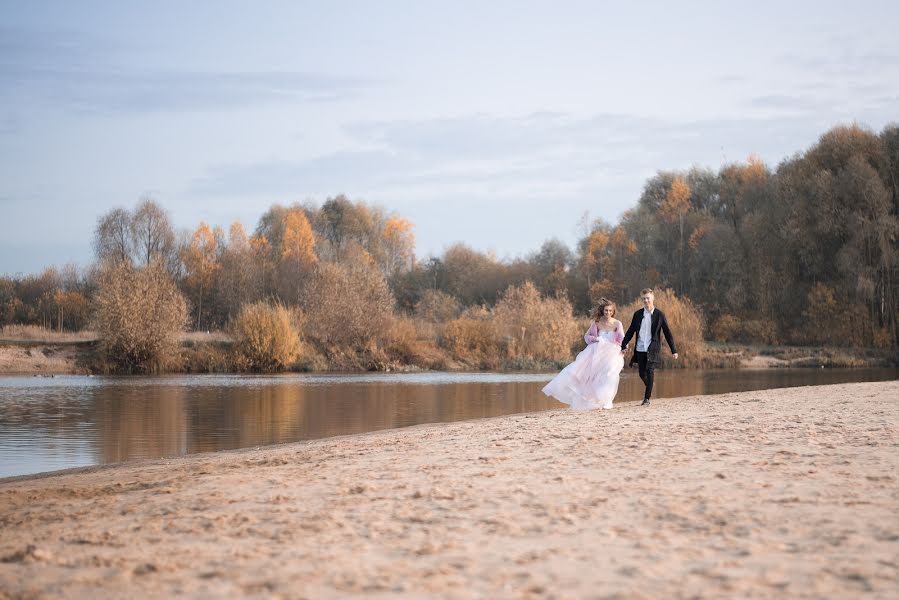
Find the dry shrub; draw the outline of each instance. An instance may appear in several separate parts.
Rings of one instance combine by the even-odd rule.
[[[778,343],[778,332],[776,323],[772,320],[760,319],[762,320],[747,320],[742,322],[737,340],[749,344],[756,344],[770,345]]]
[[[724,314],[718,318],[712,326],[711,331],[712,339],[719,342],[738,342],[746,344],[758,344],[769,345],[777,343],[778,335],[776,324],[771,320],[749,320],[741,319],[729,314]]]
[[[454,297],[444,292],[438,290],[428,289],[423,292],[421,298],[415,306],[415,315],[420,319],[434,323],[445,323],[459,316],[462,311],[461,303]]]
[[[440,341],[441,346],[447,349],[455,359],[480,368],[497,368],[501,363],[501,347],[491,313],[483,306],[468,308],[456,319],[449,322],[444,326]]]
[[[818,346],[853,347],[870,347],[885,343],[884,335],[877,336],[877,329],[871,321],[868,307],[863,303],[850,303],[837,290],[819,282],[812,286],[806,296],[806,306],[802,313],[804,321],[799,328],[793,331],[792,340],[804,344]]]
[[[703,333],[703,321],[701,311],[687,298],[680,298],[672,290],[664,289],[654,291],[655,301],[655,306],[663,311],[667,318],[670,328],[675,339],[679,357],[677,361],[673,360],[669,352],[663,350],[662,357],[664,366],[693,367],[701,367],[704,363],[705,347]],[[642,303],[639,298],[619,310],[618,317],[626,330],[635,311],[642,308]],[[660,334],[660,338],[663,348],[667,348],[667,344],[664,340],[664,334]],[[629,346],[634,347],[633,339]]]
[[[738,333],[740,329],[740,321],[734,316],[730,314],[723,314],[715,321],[711,328],[711,334],[713,341],[722,342],[736,341],[739,338]]]
[[[180,371],[190,373],[227,373],[232,372],[238,368],[234,360],[234,356],[229,343],[217,342],[200,342],[188,341],[182,344]]]
[[[298,332],[298,322],[301,318],[299,314],[293,313],[283,305],[264,302],[257,302],[243,306],[239,314],[230,324],[230,332],[234,339],[234,347],[235,364],[240,368],[253,371],[271,372],[284,370],[298,359],[300,352],[300,338]]]
[[[571,347],[580,335],[569,301],[565,297],[549,298],[542,298],[536,287],[529,281],[520,286],[510,286],[496,305],[494,312],[496,330],[503,339],[506,358],[513,361],[519,361],[523,359],[534,361],[563,361],[571,358]]]
[[[354,350],[370,351],[389,331],[394,315],[394,301],[384,277],[374,264],[368,260],[355,260],[349,267],[339,264],[325,263],[318,266],[304,290],[302,304],[307,318],[305,331],[307,335],[329,351],[346,352]]]
[[[88,342],[97,340],[97,334],[89,330],[83,330],[75,332],[62,332],[35,325],[6,325],[0,328],[0,340],[55,343],[82,342]]]
[[[413,366],[429,369],[438,370],[447,368],[448,358],[446,354],[434,344],[437,326],[429,322],[403,317],[398,317],[393,321],[383,344],[386,353],[394,367]]]
[[[892,345],[893,341],[893,337],[888,327],[874,328],[873,339],[873,347],[879,349],[889,349]]]
[[[98,289],[94,299],[94,326],[106,356],[116,370],[131,372],[157,372],[166,368],[177,360],[179,337],[187,322],[188,314],[187,302],[162,264],[155,262],[143,268],[136,268],[127,263],[105,266],[98,277]]]

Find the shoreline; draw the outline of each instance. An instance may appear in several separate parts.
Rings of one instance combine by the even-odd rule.
[[[899,468],[899,381],[779,389],[657,400],[649,410],[625,404],[611,411],[574,412],[564,409],[378,431],[271,446],[85,468],[0,481],[0,588],[12,597],[42,597],[258,595],[296,597],[584,597],[593,594],[653,597],[663,588],[670,597],[773,596],[889,597],[899,583],[899,540],[897,479]]]
[[[840,368],[872,368],[896,366],[896,358],[890,359],[889,353],[871,349],[799,347],[759,347],[735,345],[708,344],[708,365],[693,368],[704,369],[717,368],[758,369],[835,367]],[[37,376],[111,374],[122,373],[104,373],[97,366],[95,340],[62,341],[42,340],[0,340],[0,376]],[[159,373],[168,375],[210,373],[236,375],[246,373],[225,368],[218,362],[206,363],[211,355],[221,357],[223,341],[213,336],[212,340],[187,340],[182,347],[184,368]],[[444,368],[435,371],[460,372],[488,372],[557,371],[565,364],[529,364],[516,368],[485,370],[455,361],[449,361]],[[397,372],[426,372],[435,370],[414,364],[400,364],[385,370]],[[370,371],[359,369],[350,370],[335,368],[283,372],[338,373],[359,373]],[[666,368],[681,369],[677,365],[671,364]]]

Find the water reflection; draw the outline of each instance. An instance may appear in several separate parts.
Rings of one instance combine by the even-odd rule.
[[[273,377],[214,376],[138,378],[59,377],[55,378],[0,378],[0,477],[47,471],[61,468],[265,445],[428,423],[461,420],[563,407],[539,392],[551,374],[432,374],[324,376],[300,375]],[[667,371],[657,374],[656,397],[674,397],[800,385],[899,379],[899,369],[837,370],[775,369],[753,371]],[[616,405],[641,399],[643,386],[633,371],[624,373]]]

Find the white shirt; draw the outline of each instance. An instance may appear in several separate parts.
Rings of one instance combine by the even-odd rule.
[[[636,350],[640,352],[647,352],[651,341],[651,324],[652,312],[644,308],[644,314],[638,335]]]

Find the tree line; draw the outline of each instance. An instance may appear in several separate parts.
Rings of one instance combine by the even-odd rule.
[[[878,133],[854,124],[829,129],[814,146],[771,167],[755,157],[714,170],[696,167],[683,171],[660,171],[646,182],[637,204],[614,225],[600,220],[585,223],[574,249],[553,238],[529,255],[505,261],[458,242],[439,255],[416,261],[413,223],[382,208],[339,195],[320,204],[272,205],[249,234],[239,222],[227,229],[201,222],[193,231],[176,232],[166,211],[151,198],[144,198],[131,210],[118,207],[99,217],[94,236],[95,262],[86,269],[50,268],[37,275],[0,278],[0,324],[34,324],[61,330],[92,328],[102,286],[109,286],[109,269],[157,269],[152,282],[165,278],[184,299],[185,326],[197,330],[226,330],[246,306],[262,303],[277,304],[302,316],[304,334],[335,353],[340,344],[371,347],[400,318],[453,325],[458,331],[462,317],[476,322],[510,294],[535,294],[540,301],[561,301],[572,316],[585,316],[601,295],[626,305],[646,286],[669,289],[675,297],[688,298],[701,314],[707,339],[758,344],[788,344],[896,348],[899,310],[899,126],[891,124]],[[434,338],[448,335],[444,328]]]

